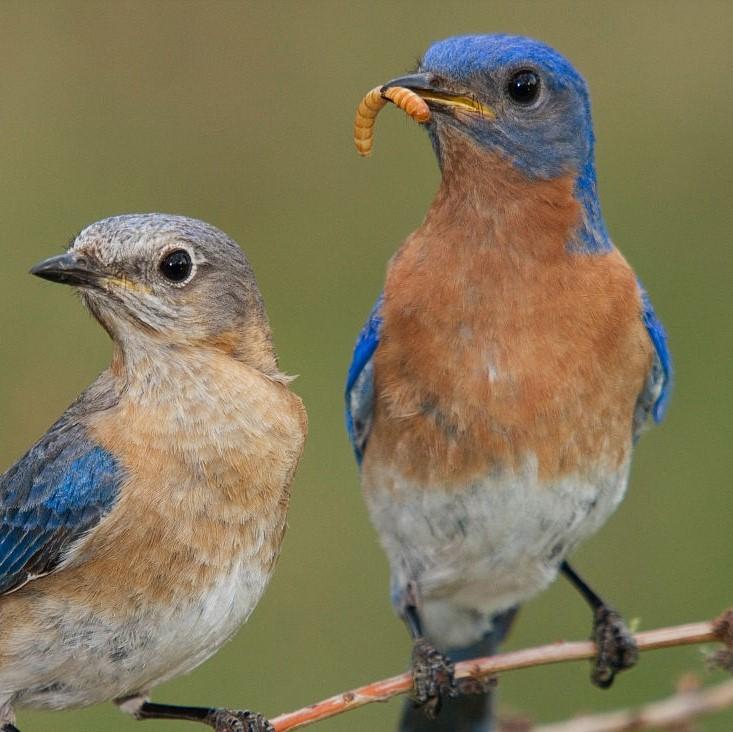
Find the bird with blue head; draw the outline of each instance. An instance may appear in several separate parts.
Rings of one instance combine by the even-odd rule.
[[[596,186],[593,131],[588,90],[582,77],[560,53],[530,38],[504,35],[450,37],[429,47],[415,72],[388,82],[382,89],[404,88],[421,97],[431,110],[426,127],[441,170],[441,184],[421,226],[410,235],[389,263],[385,286],[358,339],[347,378],[346,423],[358,462],[365,501],[390,563],[392,601],[413,638],[414,705],[407,705],[400,726],[405,731],[485,732],[494,728],[490,694],[467,696],[453,678],[453,661],[493,653],[507,632],[519,605],[547,587],[562,571],[591,605],[597,654],[591,680],[607,688],[618,672],[634,664],[638,653],[623,620],[573,570],[565,558],[604,523],[621,501],[627,486],[632,448],[647,422],[662,420],[671,385],[671,362],[663,328],[632,269],[611,242],[602,217]]]
[[[0,478],[0,731],[16,732],[16,708],[65,709],[112,700],[139,719],[179,719],[205,723],[219,732],[263,732],[273,728],[260,714],[238,710],[174,706],[150,702],[148,695],[156,685],[195,668],[219,649],[249,616],[265,589],[281,547],[292,479],[305,439],[306,417],[301,401],[287,387],[289,379],[279,371],[263,301],[248,260],[237,244],[214,226],[182,216],[145,214],[116,216],[85,227],[64,253],[39,263],[30,272],[44,279],[73,286],[113,341],[112,363],[35,445]]]

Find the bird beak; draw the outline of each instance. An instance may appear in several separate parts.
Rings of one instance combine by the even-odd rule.
[[[426,101],[430,107],[439,111],[444,111],[448,110],[473,114],[488,119],[493,119],[496,115],[493,109],[479,100],[469,92],[457,92],[441,88],[434,83],[435,76],[430,73],[416,73],[394,79],[388,82],[382,87],[382,91],[394,87],[401,87],[406,88],[414,92]]]
[[[58,283],[80,286],[91,286],[97,284],[104,275],[91,265],[88,258],[76,252],[71,251],[60,255],[49,258],[37,264],[30,269],[30,274]]]

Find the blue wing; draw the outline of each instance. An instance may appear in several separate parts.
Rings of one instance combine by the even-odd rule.
[[[347,430],[356,456],[357,462],[361,463],[370,430],[374,396],[373,356],[379,343],[380,331],[382,320],[381,311],[384,294],[380,294],[369,315],[367,322],[360,333],[356,343],[348,373],[345,393],[346,407],[345,413]]]
[[[62,417],[35,446],[0,478],[0,595],[15,590],[30,580],[53,571],[63,559],[71,543],[99,522],[102,516],[110,510],[117,498],[122,473],[115,459],[87,437],[84,427]]]
[[[642,301],[642,319],[654,347],[654,357],[651,369],[644,388],[637,402],[634,423],[634,433],[637,437],[641,429],[651,416],[656,424],[662,421],[666,412],[673,382],[673,369],[671,355],[668,346],[666,332],[662,323],[657,316],[647,292],[639,282]]]

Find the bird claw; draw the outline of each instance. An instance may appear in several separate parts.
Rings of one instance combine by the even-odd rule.
[[[496,676],[492,676],[484,678],[478,678],[469,676],[455,680],[455,685],[456,695],[461,696],[487,694],[497,686],[498,680]]]
[[[257,713],[245,710],[232,710],[221,709],[213,711],[208,721],[211,727],[217,732],[275,732],[274,728],[270,722],[262,715]]]
[[[438,651],[424,638],[418,638],[415,642],[413,648],[411,669],[413,680],[413,699],[417,706],[421,706],[428,718],[435,719],[438,715],[442,706],[442,699],[444,695],[455,697],[458,692],[454,679],[454,665],[449,659]]]
[[[633,667],[638,659],[638,647],[632,635],[621,616],[615,610],[603,605],[595,609],[592,640],[596,643],[597,653],[591,673],[591,682],[602,689],[609,688],[613,683],[616,673]]]

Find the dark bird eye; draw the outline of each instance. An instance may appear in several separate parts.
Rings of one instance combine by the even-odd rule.
[[[535,72],[527,70],[523,70],[514,74],[509,81],[507,88],[507,93],[513,101],[519,104],[528,104],[532,102],[537,98],[540,88],[540,81],[539,77]]]
[[[182,249],[178,249],[167,254],[161,261],[159,265],[160,271],[165,278],[173,282],[181,282],[187,278],[190,274],[193,266],[189,253]]]

